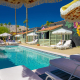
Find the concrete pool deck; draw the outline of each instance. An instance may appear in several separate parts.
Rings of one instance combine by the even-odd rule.
[[[20,45],[28,47],[39,50],[49,52],[51,53],[60,55],[68,57],[71,55],[76,54],[77,54],[79,53],[80,55],[80,47],[75,47],[71,49],[62,50],[56,49],[54,49],[50,47],[40,46],[34,45],[30,45],[25,43],[21,43]]]

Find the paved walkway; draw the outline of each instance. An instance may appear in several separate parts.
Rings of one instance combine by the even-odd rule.
[[[41,46],[33,45],[29,45],[25,43],[21,43],[20,45],[21,45],[33,48],[45,51],[52,53],[54,53],[60,55],[67,56],[68,58],[69,55],[76,54],[80,53],[80,47],[76,47],[71,49],[62,50],[56,49],[54,49],[50,47]]]

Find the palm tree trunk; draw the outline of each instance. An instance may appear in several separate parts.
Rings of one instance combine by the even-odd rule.
[[[10,30],[10,26],[9,24],[9,28]]]
[[[15,22],[16,32],[16,36],[17,34],[17,26],[16,15],[16,7],[15,9]],[[17,36],[16,39],[17,41]]]
[[[27,37],[28,29],[28,10],[26,6],[26,42],[28,42],[28,35]]]

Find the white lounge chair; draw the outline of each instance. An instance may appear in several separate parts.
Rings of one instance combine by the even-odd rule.
[[[15,42],[8,42],[10,46],[11,45],[17,45],[19,43]]]
[[[30,41],[32,42],[26,42],[27,44],[35,41]]]
[[[0,40],[0,45],[4,45],[6,44],[2,41],[4,40]]]
[[[27,43],[31,45],[32,44],[36,44],[38,40],[37,38],[35,41],[29,42]]]
[[[9,45],[17,45],[19,43],[15,42],[15,40],[12,40],[11,42],[11,40],[7,42]]]
[[[71,41],[72,40],[68,40],[62,45],[56,47],[59,49],[63,49],[72,48]]]
[[[57,48],[57,46],[63,45],[64,41],[62,41],[64,40],[60,41],[55,45],[51,45],[52,48]]]
[[[39,76],[26,67],[22,65],[21,66],[17,66],[9,68],[1,69],[0,70],[0,80],[42,80]]]

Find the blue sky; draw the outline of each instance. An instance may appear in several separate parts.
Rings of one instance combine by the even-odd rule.
[[[28,8],[28,24],[29,28],[37,27],[41,27],[42,23],[43,25],[47,22],[45,21],[51,21],[55,22],[60,21],[65,19],[61,18],[60,13],[60,8],[65,5],[71,2],[73,0],[62,0],[61,2],[55,3],[45,3],[37,6],[31,7],[33,8]],[[8,7],[0,5],[0,23],[6,23],[11,22],[12,25],[15,25],[15,9]],[[16,12],[17,18],[17,25],[22,25],[23,26],[24,25],[23,22],[26,18],[26,9],[23,5],[20,9],[17,9],[17,14]]]

